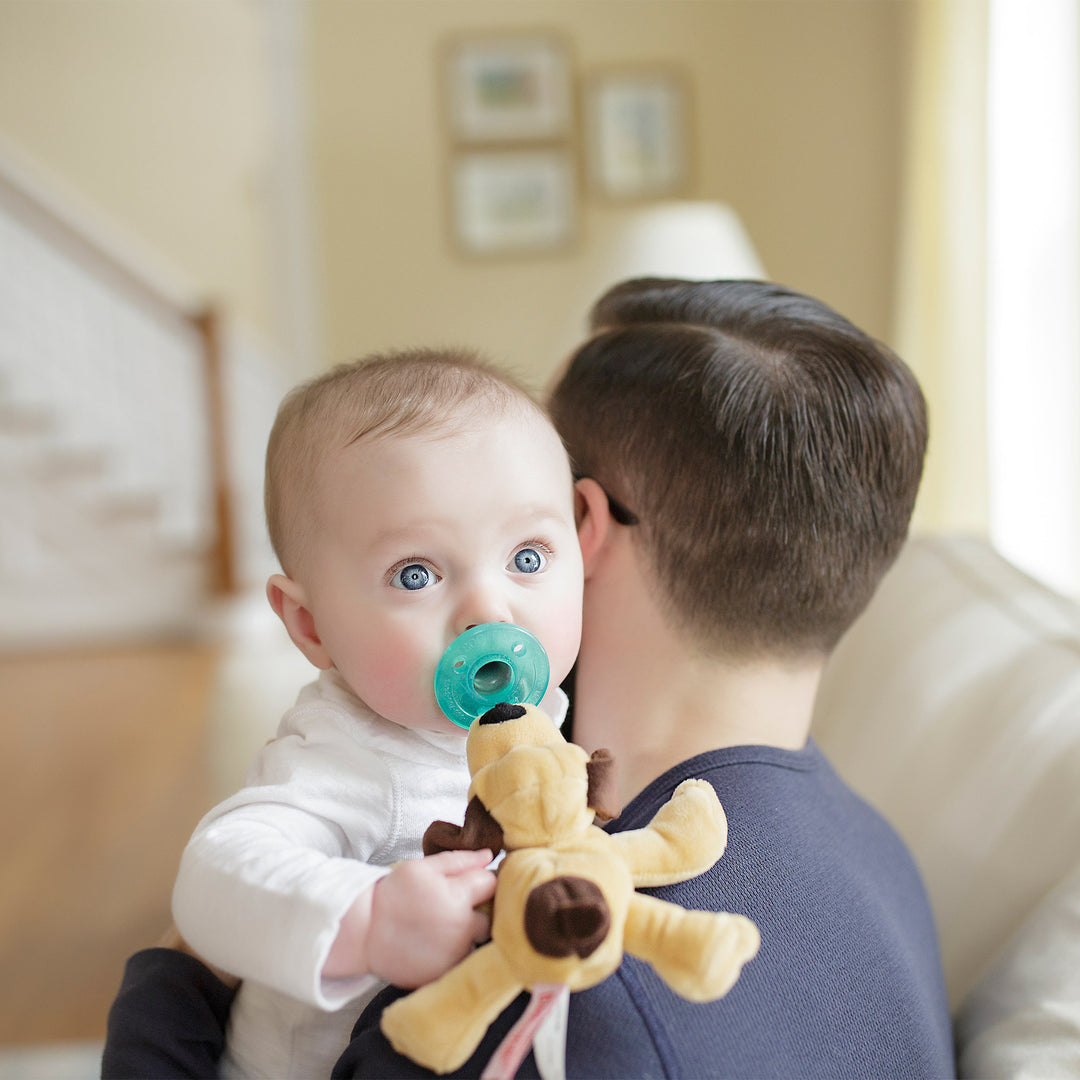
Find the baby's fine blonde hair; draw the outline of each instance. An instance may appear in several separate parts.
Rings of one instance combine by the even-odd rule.
[[[382,353],[336,367],[290,390],[280,405],[267,445],[264,493],[265,510],[271,545],[285,573],[291,575],[315,527],[313,519],[316,474],[328,454],[360,440],[413,435],[422,431],[449,432],[478,416],[504,415],[514,406],[548,418],[520,383],[467,350],[415,349]]]

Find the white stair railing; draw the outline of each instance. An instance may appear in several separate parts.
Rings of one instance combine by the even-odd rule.
[[[154,278],[78,222],[0,153],[0,649],[172,633],[195,629],[211,598],[232,592],[243,575],[237,564],[259,558],[258,467],[280,380],[271,358],[229,342],[214,311]],[[245,491],[238,499],[230,488],[237,469]],[[244,400],[231,400],[229,386],[243,386]],[[231,447],[226,435],[246,442]]]

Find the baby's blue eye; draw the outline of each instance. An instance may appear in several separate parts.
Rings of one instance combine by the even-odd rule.
[[[433,575],[426,567],[418,563],[414,563],[406,566],[392,576],[391,584],[396,587],[411,591],[421,590],[428,586],[433,580]]]
[[[546,563],[545,557],[538,551],[532,548],[523,548],[516,553],[513,560],[515,568],[520,572],[526,574],[532,574],[542,570]]]

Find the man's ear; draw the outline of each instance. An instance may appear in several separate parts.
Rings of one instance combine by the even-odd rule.
[[[292,641],[313,665],[321,669],[328,669],[334,664],[326,651],[317,632],[313,616],[307,605],[306,592],[300,584],[280,574],[270,576],[267,585],[267,596],[271,606],[284,625]]]
[[[575,483],[575,513],[579,542],[581,549],[586,577],[598,553],[602,548],[610,530],[611,520],[607,497],[602,487],[592,478],[582,478]]]

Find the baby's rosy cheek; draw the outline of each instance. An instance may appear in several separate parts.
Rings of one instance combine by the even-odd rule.
[[[580,639],[580,617],[572,617],[565,619],[555,619],[549,627],[546,644],[550,652],[563,654],[576,652]]]
[[[368,667],[373,679],[379,684],[387,698],[398,700],[410,697],[416,693],[418,687],[434,679],[434,664],[410,639],[389,637],[383,639],[368,661]]]
[[[551,658],[552,680],[556,683],[562,682],[576,661],[580,643],[579,636],[567,637],[553,649]]]

